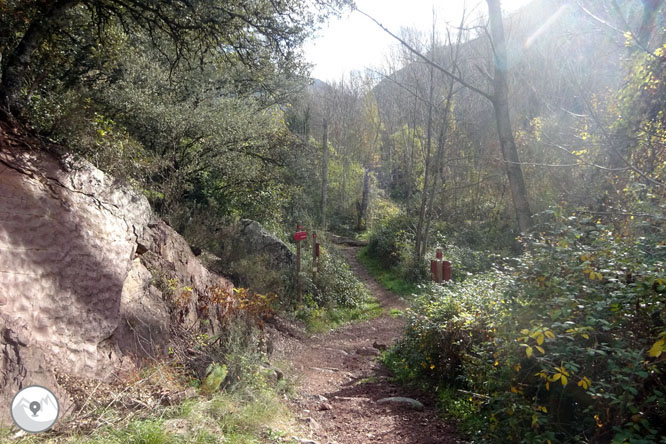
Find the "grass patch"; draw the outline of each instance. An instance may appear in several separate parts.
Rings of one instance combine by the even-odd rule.
[[[385,288],[394,293],[401,296],[408,296],[421,293],[417,283],[407,281],[394,271],[381,265],[379,261],[368,254],[368,247],[363,247],[359,252],[357,256],[360,263],[365,267],[369,274]]]
[[[488,419],[483,416],[479,410],[480,403],[472,396],[459,392],[452,388],[438,388],[437,393],[439,410],[444,417],[456,423],[458,430],[471,439],[476,438],[481,438],[482,433],[488,426]]]
[[[379,382],[379,378],[375,376],[371,376],[364,378],[360,379],[353,384],[355,386],[366,384],[375,384]]]
[[[398,318],[404,316],[404,312],[401,310],[393,308],[391,308],[389,312],[389,315],[394,318]]]
[[[358,322],[376,318],[382,315],[383,311],[380,303],[374,298],[368,297],[356,307],[342,307],[338,306],[329,308],[325,307],[319,308],[303,308],[298,312],[296,317],[304,322],[308,333],[316,333],[330,330],[351,322]]]
[[[284,379],[272,384],[258,372],[251,385],[244,384],[231,391],[219,391],[210,397],[198,397],[185,401],[179,405],[146,411],[132,412],[108,411],[105,417],[112,415],[117,422],[86,433],[74,433],[66,435],[49,432],[38,435],[26,435],[13,439],[19,429],[0,429],[0,444],[154,444],[261,444],[292,433],[296,430],[289,411],[284,401],[284,396],[290,390]],[[142,418],[135,417],[142,414]]]

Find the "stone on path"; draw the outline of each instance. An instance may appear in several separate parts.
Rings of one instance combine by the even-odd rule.
[[[356,354],[367,356],[376,356],[380,355],[380,351],[378,349],[369,347],[362,347],[356,350]]]
[[[422,403],[416,400],[411,398],[401,397],[386,397],[388,398],[383,398],[376,401],[379,404],[395,404],[407,406],[420,411],[424,409],[424,407]]]

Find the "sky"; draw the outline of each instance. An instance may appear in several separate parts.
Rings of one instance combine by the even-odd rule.
[[[347,12],[339,19],[333,19],[308,41],[304,48],[305,58],[313,65],[312,77],[326,81],[337,81],[354,69],[362,71],[366,68],[379,69],[386,60],[392,49],[398,45],[396,41],[366,17],[357,12]],[[397,35],[402,27],[415,28],[425,33],[430,33],[434,7],[437,29],[445,29],[447,22],[458,27],[462,12],[466,9],[466,16],[475,17],[486,13],[487,7],[484,0],[356,0],[357,8],[372,16]],[[504,13],[510,12],[528,3],[531,0],[501,0]]]

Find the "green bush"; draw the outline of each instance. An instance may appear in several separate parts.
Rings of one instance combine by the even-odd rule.
[[[541,233],[524,241],[527,250],[514,267],[491,271],[445,287],[433,286],[409,314],[405,337],[389,356],[388,361],[401,377],[423,380],[435,385],[461,388],[474,394],[480,416],[486,420],[487,428],[479,433],[491,442],[552,443],[561,442],[666,443],[666,284],[666,256],[662,236],[634,238],[618,233],[597,221],[572,217],[542,229]]]
[[[479,275],[457,284],[442,285],[430,284],[427,291],[416,299],[413,308],[406,310],[407,326],[404,337],[391,352],[392,368],[402,379],[419,379],[426,380],[436,385],[460,386],[465,385],[462,379],[464,358],[476,343],[486,342],[489,338],[489,332],[495,328],[509,307],[504,298],[505,290],[512,284],[512,280],[504,279],[504,273],[493,271],[483,275]]]
[[[322,249],[322,255],[319,263],[318,272],[314,280],[313,298],[320,307],[331,305],[335,305],[348,308],[358,306],[369,296],[365,287],[351,270],[345,260],[338,255],[333,249]]]
[[[409,246],[413,244],[413,234],[411,231],[409,218],[404,215],[398,215],[377,223],[370,234],[368,248],[368,254],[373,257],[378,259],[382,265],[388,268],[394,267],[405,261],[410,255]]]

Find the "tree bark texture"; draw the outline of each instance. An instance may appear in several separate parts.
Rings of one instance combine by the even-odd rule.
[[[490,22],[490,28],[494,51],[494,77],[493,81],[494,91],[492,100],[503,159],[505,164],[518,224],[521,233],[532,227],[531,212],[526,188],[511,125],[508,97],[508,64],[506,46],[500,4],[500,0],[487,0]]]
[[[321,226],[325,231],[327,227],[326,216],[327,199],[328,179],[328,163],[329,159],[328,140],[328,123],[325,118],[323,121],[323,130],[322,153],[322,177],[321,200],[320,214],[321,218]]]
[[[367,211],[369,203],[369,191],[370,187],[369,182],[369,174],[370,172],[368,168],[365,168],[363,185],[362,198],[358,208],[357,230],[360,231],[364,230],[366,226],[367,215]]]

